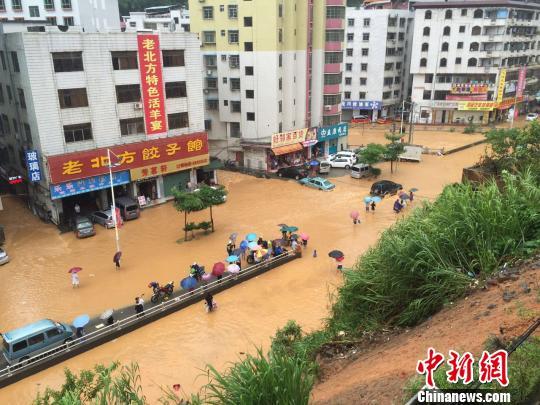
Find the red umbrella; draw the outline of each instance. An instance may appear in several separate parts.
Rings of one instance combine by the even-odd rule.
[[[306,233],[301,233],[300,236],[302,240],[307,240],[309,239],[309,235]]]
[[[344,256],[342,256],[334,259],[338,262],[340,262],[344,260]]]
[[[358,219],[359,215],[359,212],[357,211],[351,211],[350,215],[351,219],[354,219],[352,220]]]
[[[74,267],[72,268],[67,272],[70,273],[77,273],[83,270],[82,269],[81,267]]]
[[[220,262],[218,262],[213,265],[212,274],[216,276],[218,276],[223,275],[223,274],[225,271],[225,267],[224,263]]]

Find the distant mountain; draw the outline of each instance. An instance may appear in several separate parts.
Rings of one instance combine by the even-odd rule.
[[[149,7],[160,6],[177,5],[179,4],[188,7],[188,0],[118,0],[119,6],[120,15],[122,16],[129,15],[129,11],[144,11],[144,9]]]

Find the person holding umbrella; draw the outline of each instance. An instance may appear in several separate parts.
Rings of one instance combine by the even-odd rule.
[[[370,205],[371,207],[371,211],[374,213],[375,212],[376,204],[374,200],[372,200]]]
[[[334,250],[328,253],[329,257],[334,258],[338,263],[337,267],[337,271],[339,272],[343,270],[343,266],[341,263],[344,259],[344,253],[338,250]]]
[[[206,310],[207,312],[211,312],[214,308],[213,296],[212,295],[210,292],[207,292],[205,296],[206,306]]]
[[[79,288],[80,284],[80,280],[78,274],[79,271],[83,271],[81,267],[73,267],[67,272],[71,274],[71,280],[73,289],[74,288]]]
[[[144,316],[144,302],[142,295],[135,298],[135,310],[137,314],[137,318]]]
[[[113,258],[113,262],[115,263],[116,267],[116,269],[119,269],[120,267],[120,260],[123,252],[119,251],[117,252],[116,252]]]
[[[359,216],[359,212],[355,210],[350,213],[350,217],[352,218],[354,224],[360,223]],[[369,202],[367,205],[367,212],[369,212]]]

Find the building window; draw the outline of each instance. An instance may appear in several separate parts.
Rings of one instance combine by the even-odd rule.
[[[386,91],[388,92],[383,92],[383,99],[387,99],[391,98],[391,96],[392,92],[390,91]]]
[[[439,66],[442,67],[447,67],[447,59],[445,58],[441,58],[440,61]]]
[[[428,27],[424,27],[423,30],[423,36],[429,36],[430,34],[430,28]]]
[[[244,51],[248,52],[252,52],[253,50],[253,42],[244,42]]]
[[[470,45],[470,51],[473,52],[478,51],[479,49],[479,43],[477,42],[472,42]]]
[[[58,95],[61,109],[71,108],[86,107],[88,106],[88,101],[86,88],[76,88],[72,89],[62,89],[58,90]]]
[[[4,96],[2,84],[0,82],[0,104],[4,104],[5,102],[5,100]]]
[[[54,10],[55,8],[54,4],[54,0],[44,0],[44,6],[45,10]]]
[[[385,63],[385,65],[384,70],[387,71],[393,70],[394,66],[394,63]]]
[[[278,59],[278,67],[282,67],[282,54],[279,54]]]
[[[458,42],[457,45],[457,49],[463,49],[463,47],[464,43],[462,42]]]
[[[342,75],[341,73],[339,74],[325,74],[324,77],[324,84],[327,85],[340,84],[342,81]]]
[[[352,65],[353,67],[352,63],[347,63],[345,66],[345,70],[348,71],[352,71]]]
[[[362,41],[366,42],[369,41],[370,37],[370,34],[368,33],[363,33],[362,36]]]
[[[450,10],[446,10],[445,15],[445,19],[452,19],[452,11]]]
[[[253,76],[254,74],[254,70],[253,66],[245,66],[245,75],[248,76]]]
[[[282,28],[279,28],[278,31],[278,42],[281,43],[283,42],[283,32]]]
[[[367,85],[367,78],[360,78],[360,85]]]
[[[349,56],[353,56],[353,48],[347,48],[346,51],[346,55]]]
[[[209,110],[218,110],[219,104],[219,100],[215,99],[207,99],[206,102],[208,111]]]
[[[346,91],[345,93],[344,91],[344,99],[349,100],[351,99],[351,93],[350,91]]]
[[[326,11],[326,18],[329,19],[344,19],[345,17],[345,7],[339,6],[327,6]]]
[[[213,67],[217,67],[217,59],[216,55],[204,55],[204,62],[206,67],[211,68]]]
[[[323,98],[323,104],[326,105],[336,105],[341,103],[341,94],[336,94],[338,95],[324,95]]]
[[[52,53],[54,68],[55,72],[62,72],[83,71],[82,52],[58,52],[56,53]]]
[[[348,21],[348,27],[354,27],[354,18],[350,18],[346,21]]]
[[[345,80],[345,85],[351,85],[352,83],[352,78],[350,77],[346,77]]]
[[[5,2],[5,0],[0,0],[0,11],[6,11]],[[1,126],[1,122],[0,120],[0,124]]]
[[[252,27],[253,25],[252,17],[244,17],[244,26],[247,27]]]
[[[226,31],[224,30],[219,31],[221,32],[221,36],[224,37],[226,35]]]
[[[71,0],[61,0],[61,5],[62,9],[67,10],[71,10],[72,8]]]
[[[23,89],[18,88],[17,90],[18,94],[19,102],[20,106],[22,109],[26,109],[26,105],[24,92]]]
[[[238,44],[239,42],[239,31],[237,30],[229,30],[228,33],[228,40],[230,44]]]
[[[394,79],[394,83],[396,84],[400,84],[401,82],[401,78],[400,76],[396,76]]]
[[[482,30],[480,26],[474,26],[471,31],[471,35],[475,36],[480,35],[481,35],[481,30]]]
[[[212,6],[206,6],[202,8],[203,15],[203,19],[209,20],[214,18],[214,11]]]
[[[347,41],[351,42],[352,41],[354,40],[354,33],[347,33]],[[336,35],[338,34],[336,33],[335,33]]]
[[[278,80],[278,90],[282,90],[282,79],[281,76]]]
[[[365,27],[369,27],[370,25],[370,18],[364,18],[363,21],[363,26]]]
[[[254,90],[247,90],[245,92],[247,100],[248,99],[254,99]]]
[[[444,27],[443,32],[443,36],[450,36],[450,34],[451,30],[449,26],[445,26],[447,27]]]
[[[215,31],[203,31],[203,43],[208,44],[215,44],[216,42],[215,35]]]
[[[255,113],[253,112],[248,112],[247,111],[246,116],[247,121],[255,121]]]
[[[432,11],[430,10],[426,10],[425,13],[424,18],[427,20],[432,18]]]
[[[162,50],[163,64],[164,67],[177,67],[185,65],[184,54],[184,50]]]
[[[65,142],[68,143],[92,140],[92,130],[91,123],[85,123],[81,124],[71,125],[67,125],[63,126]]]
[[[29,6],[29,13],[30,17],[40,17],[39,8],[38,6]]]
[[[57,21],[56,17],[46,17],[47,23],[52,26],[56,26],[57,25]]]
[[[383,81],[383,85],[386,86],[392,86],[394,82],[393,77],[385,77]]]
[[[12,64],[14,72],[20,72],[20,68],[18,60],[17,52],[13,51],[11,53]]]
[[[225,8],[224,7],[226,6],[223,5],[221,5],[219,6],[220,12],[223,12]]]
[[[169,129],[176,129],[185,128],[189,127],[189,120],[188,113],[186,112],[180,112],[182,113],[168,114],[168,125]]]
[[[444,52],[448,52],[449,48],[449,44],[448,42],[444,42],[441,47],[441,51]]]
[[[423,52],[427,52],[429,49],[429,44],[427,43],[423,43],[421,47],[421,51]]]
[[[362,100],[366,99],[366,92],[359,92],[359,99]]]
[[[229,131],[230,137],[235,138],[240,138],[241,136],[240,123],[238,122],[230,122],[229,125]]]
[[[206,131],[210,131],[212,128],[212,123],[211,119],[205,119],[204,122],[205,129]]]
[[[139,102],[141,99],[140,87],[139,84],[131,84],[129,85],[116,85],[116,91],[117,101],[118,103]]]
[[[236,113],[240,113],[241,111],[241,102],[239,101],[231,101],[230,105],[231,107],[231,112]]]
[[[228,5],[228,18],[231,19],[237,19],[238,17],[238,10],[237,5]]]
[[[476,9],[474,12],[473,17],[476,18],[483,18],[483,10],[481,9]]]
[[[424,90],[423,93],[423,100],[430,100],[431,98],[431,90]]]
[[[467,26],[460,26],[459,29],[459,33],[465,33],[466,27]]]
[[[64,17],[64,25],[68,26],[72,26],[76,25],[74,23],[74,18],[72,17]]]
[[[209,89],[217,89],[217,78],[206,78],[206,88]]]
[[[369,49],[367,48],[362,48],[362,56],[368,56],[369,52]]]
[[[368,64],[366,63],[362,63],[361,66],[361,71],[367,71],[368,69]]]
[[[283,4],[280,3],[278,6],[278,17],[281,18],[283,17]]]
[[[22,9],[21,0],[12,0],[12,7],[13,11],[22,11]]]
[[[129,70],[138,68],[137,53],[136,51],[126,51],[122,52],[111,52],[112,62],[114,70]]]
[[[6,89],[8,97],[9,102],[10,104],[13,100],[13,95],[11,89],[12,88],[8,85],[6,85]]]
[[[121,135],[124,136],[141,134],[145,133],[144,123],[144,118],[121,119],[120,123]]]
[[[240,56],[238,55],[230,55],[229,58],[229,67],[233,69],[238,69],[240,65]]]
[[[328,64],[342,63],[343,61],[343,53],[341,52],[326,52],[325,55],[325,63]],[[352,51],[351,54],[352,56]]]
[[[166,98],[178,98],[187,97],[186,82],[184,81],[178,81],[176,82],[169,82],[165,83],[165,86]]]
[[[230,87],[231,91],[239,91],[240,89],[240,79],[238,78],[230,78]]]
[[[461,15],[462,17],[467,16],[467,11],[469,10],[465,9],[461,9]]]
[[[282,102],[280,99],[278,102],[278,113],[282,113]]]
[[[476,67],[477,65],[477,59],[475,58],[469,58],[468,61],[468,67]]]
[[[427,59],[425,58],[421,58],[420,61],[420,67],[426,67],[427,65]]]
[[[460,57],[456,57],[455,62],[456,65],[460,65],[462,62],[462,58]]]

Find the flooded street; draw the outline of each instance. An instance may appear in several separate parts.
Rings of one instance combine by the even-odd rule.
[[[319,327],[328,311],[329,293],[342,280],[327,252],[337,248],[345,253],[345,267],[353,265],[357,256],[377,240],[380,232],[396,220],[390,197],[379,204],[375,213],[366,215],[362,201],[374,180],[353,180],[348,174],[332,179],[337,189],[327,193],[303,187],[294,181],[268,180],[227,172],[219,172],[219,180],[229,191],[227,203],[214,209],[216,232],[209,235],[198,234],[197,239],[186,243],[177,243],[183,236],[183,214],[177,212],[171,203],[143,211],[140,219],[126,223],[119,233],[123,256],[121,271],[116,271],[112,259],[115,248],[113,231],[98,227],[96,237],[79,240],[71,233],[59,234],[56,228],[44,224],[30,214],[20,201],[12,197],[3,197],[4,211],[0,211],[0,223],[4,225],[7,239],[6,249],[13,261],[0,269],[2,283],[0,329],[4,331],[45,317],[68,322],[81,313],[98,314],[105,309],[131,304],[136,295],[143,293],[149,298],[148,282],[155,280],[161,283],[174,280],[176,287],[187,272],[193,260],[211,269],[213,263],[225,259],[227,238],[233,231],[243,235],[254,232],[268,239],[280,238],[278,223],[297,226],[311,236],[303,257],[214,296],[220,307],[216,313],[206,314],[201,302],[129,334],[0,390],[0,403],[27,404],[34,398],[37,390],[47,385],[56,386],[63,381],[63,367],[78,370],[117,360],[125,364],[134,361],[139,363],[145,392],[152,403],[160,394],[159,387],[179,383],[185,392],[196,391],[206,380],[201,371],[208,362],[223,371],[227,363],[258,346],[268,347],[270,336],[289,319],[296,319],[306,331]],[[462,168],[476,162],[486,147],[481,145],[443,157],[423,155],[422,163],[400,163],[398,172],[390,175],[390,163],[377,164],[383,170],[379,179],[389,179],[403,184],[404,188],[418,187],[417,200],[434,198],[446,184],[460,181]],[[67,270],[73,266],[82,266],[80,289],[72,289]],[[354,209],[361,211],[361,224],[354,227],[348,213]],[[205,211],[189,215],[188,221],[208,220],[209,212]],[[357,129],[351,132],[350,145],[365,143]],[[312,258],[313,249],[317,249],[318,257]]]

